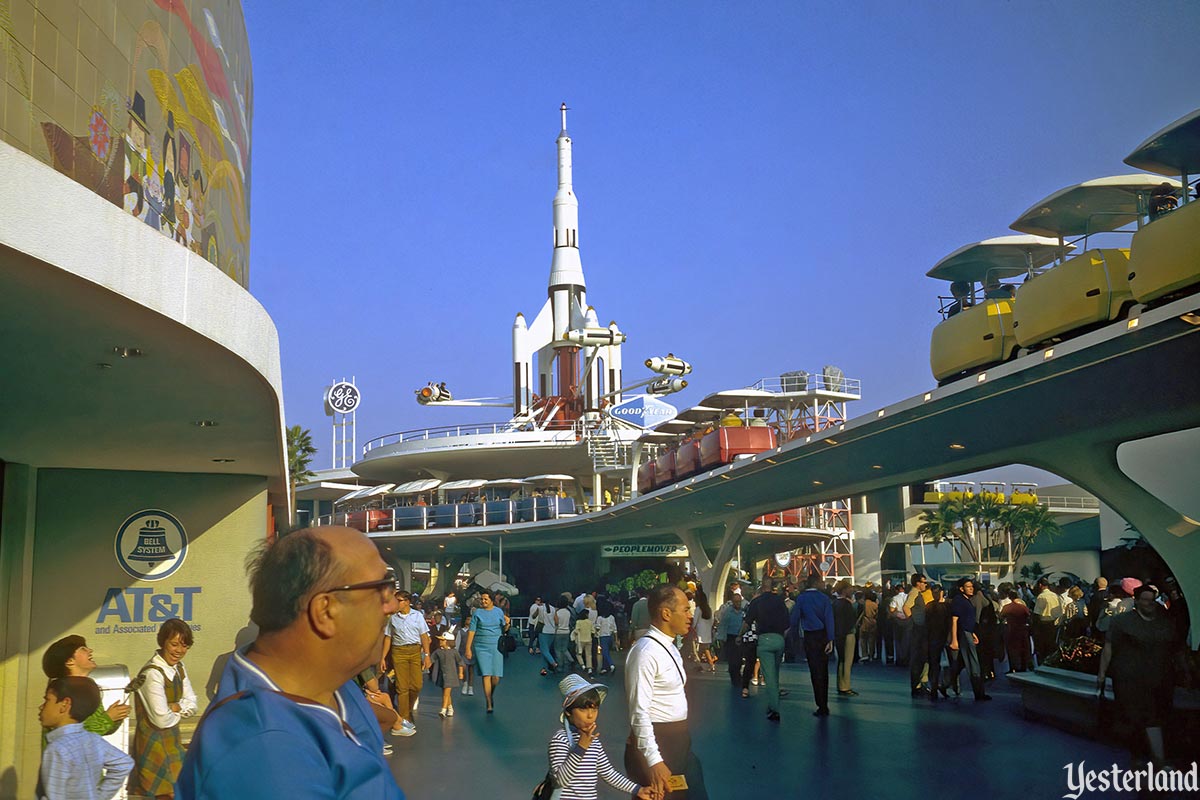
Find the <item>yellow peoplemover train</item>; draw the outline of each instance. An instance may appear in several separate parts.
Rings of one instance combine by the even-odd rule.
[[[1200,172],[1200,109],[1155,133],[1124,160],[1126,164],[1149,172],[1094,179],[1057,191],[1028,209],[1009,227],[1021,233],[968,244],[940,260],[927,275],[950,282],[950,296],[940,298],[941,321],[931,337],[931,369],[940,384],[1125,317],[1134,305],[1154,303],[1200,290],[1200,205],[1190,195],[1189,176]],[[1111,247],[1114,235],[1127,240]]]

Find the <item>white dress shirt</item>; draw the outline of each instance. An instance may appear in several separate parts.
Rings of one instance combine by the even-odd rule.
[[[396,613],[392,615],[387,629],[392,641],[393,646],[400,646],[422,643],[422,636],[429,636],[429,627],[423,614],[416,610],[410,610],[409,614]]]
[[[674,639],[653,626],[632,647],[626,661],[626,690],[632,728],[636,746],[650,766],[663,761],[651,724],[684,721],[688,717],[688,704],[684,689],[686,677],[681,656],[674,644]]]
[[[183,695],[179,702],[180,712],[170,710],[166,697],[165,682],[175,680],[177,668],[168,664],[157,652],[143,669],[146,679],[138,693],[150,722],[157,728],[170,728],[178,725],[182,718],[193,716],[197,710],[197,699],[185,668],[183,672]],[[155,666],[162,670],[154,669],[146,669],[151,666]]]

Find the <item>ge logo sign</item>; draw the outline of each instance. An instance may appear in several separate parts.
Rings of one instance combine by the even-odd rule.
[[[333,411],[339,413],[349,413],[355,410],[360,403],[361,397],[359,390],[352,384],[345,382],[340,382],[330,388],[327,399],[327,405]]]

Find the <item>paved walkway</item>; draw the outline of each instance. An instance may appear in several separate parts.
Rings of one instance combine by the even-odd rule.
[[[967,789],[972,796],[999,798],[1059,798],[1066,792],[1064,765],[1084,760],[1097,767],[1129,761],[1121,750],[1022,719],[1018,695],[1002,675],[989,689],[995,701],[977,704],[968,697],[936,703],[909,699],[906,670],[872,664],[855,666],[853,683],[860,696],[846,700],[831,698],[831,717],[816,720],[807,667],[785,664],[782,681],[791,694],[783,700],[782,723],[767,722],[765,702],[751,686],[752,698],[742,700],[719,662],[717,674],[689,673],[690,719],[695,751],[702,761],[712,800],[748,797],[892,797],[951,796]],[[509,657],[493,715],[485,714],[482,687],[477,676],[475,697],[454,696],[456,717],[439,719],[440,690],[426,683],[417,716],[418,734],[409,738],[387,737],[396,749],[390,760],[399,783],[411,798],[487,798],[491,800],[526,800],[547,770],[546,745],[556,726],[561,700],[555,679],[539,677],[540,661],[521,648]],[[621,768],[625,737],[629,734],[621,666],[603,681],[612,688],[598,720],[603,743],[614,764]],[[611,789],[600,797],[618,797]]]

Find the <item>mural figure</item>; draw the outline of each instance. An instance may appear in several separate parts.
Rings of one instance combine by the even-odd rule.
[[[147,143],[149,132],[145,118],[145,100],[140,92],[135,92],[133,100],[128,111],[128,122],[124,136],[124,159],[125,163],[124,184],[124,208],[127,212],[144,221],[146,214],[146,199],[144,187],[147,170]]]

